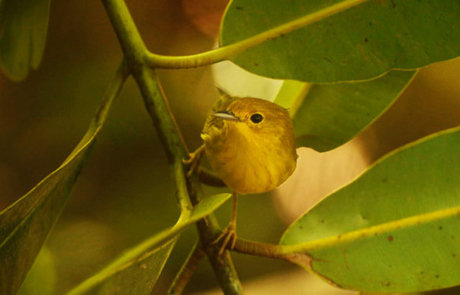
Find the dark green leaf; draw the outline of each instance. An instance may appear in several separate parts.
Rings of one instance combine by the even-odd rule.
[[[21,80],[26,77],[30,69],[37,69],[40,63],[43,53],[46,39],[49,15],[50,0],[37,0],[33,1],[21,0],[3,0],[0,4],[0,63],[6,75],[13,80]]]
[[[4,295],[15,294],[27,273],[41,247],[64,207],[79,173],[104,122],[113,99],[121,88],[126,74],[120,69],[108,90],[102,104],[84,137],[60,167],[50,174],[25,195],[0,213],[0,294]]]
[[[68,295],[85,294],[122,294],[127,295],[150,294],[153,287],[164,266],[174,245],[179,233],[195,222],[213,212],[232,196],[230,194],[218,194],[203,199],[193,210],[189,216],[182,219],[174,226],[159,233],[130,249],[112,263],[96,274],[86,280],[70,291]]]
[[[162,245],[154,249],[145,252],[140,256],[128,260],[120,258],[127,261],[122,264],[113,264],[110,269],[108,268],[87,280],[80,288],[72,290],[69,294],[87,294],[110,295],[114,294],[133,295],[146,295],[150,294],[176,242],[176,237]],[[130,256],[130,252],[125,255]]]
[[[290,32],[245,51],[231,58],[234,62],[253,73],[274,78],[290,79],[314,82],[325,82],[369,79],[395,68],[400,69],[414,69],[434,62],[453,58],[460,55],[460,2],[456,0],[433,1],[429,0],[398,0],[384,1],[369,1],[345,11],[321,20],[308,26]],[[233,0],[227,9],[221,30],[221,45],[228,45],[289,22],[344,1],[332,0],[302,0],[298,1],[288,0]]]
[[[377,292],[412,292],[444,288],[460,284],[460,221],[460,127],[435,134],[397,150],[380,160],[357,180],[331,195],[294,223],[285,233],[281,241],[286,253],[304,253],[311,257],[310,267],[317,273],[343,288]]]

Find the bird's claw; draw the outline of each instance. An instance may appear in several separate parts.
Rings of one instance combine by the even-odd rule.
[[[222,231],[222,233],[211,243],[213,244],[217,244],[222,240],[221,246],[220,246],[218,254],[219,256],[222,255],[227,248],[231,250],[234,248],[236,243],[237,237],[235,225],[236,224],[232,223],[226,228]]]
[[[188,166],[188,170],[187,171],[186,176],[190,178],[196,170],[198,168],[201,158],[202,155],[204,151],[204,144],[197,149],[193,152],[189,153],[189,158],[187,159],[182,159],[182,163],[186,166]]]

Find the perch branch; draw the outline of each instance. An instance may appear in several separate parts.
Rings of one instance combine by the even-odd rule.
[[[197,222],[197,228],[200,236],[201,246],[206,253],[219,283],[223,288],[224,293],[227,295],[235,295],[242,294],[242,288],[232,261],[230,256],[229,251],[225,251],[223,255],[219,255],[220,245],[215,243],[213,243],[221,231],[215,216],[212,214]],[[190,197],[193,204],[198,203],[200,198],[199,192],[201,192],[201,185],[195,174],[193,178],[189,178],[189,187]]]
[[[214,173],[208,169],[201,166],[200,166],[197,171],[200,182],[207,185],[217,187],[226,187],[226,184]]]
[[[307,269],[311,269],[311,263],[312,259],[306,251],[293,252],[289,252],[289,247],[273,244],[269,244],[263,243],[240,239],[237,239],[235,245],[232,250],[241,253],[251,255],[264,257],[276,259],[282,259],[298,265]]]
[[[188,217],[192,208],[190,188],[187,184],[182,161],[188,153],[182,137],[160,86],[155,71],[146,66],[144,56],[147,51],[141,37],[123,0],[102,0],[119,40],[130,70],[140,89],[147,110],[157,130],[168,159],[171,164],[177,189],[177,195],[181,211],[180,219]],[[241,287],[230,257],[227,253],[224,258],[219,257],[214,249],[207,247],[205,251],[209,259],[223,291],[227,294],[241,294]],[[212,216],[202,220],[197,224],[200,231],[200,239],[202,244],[207,246],[218,226],[208,220],[213,220]]]

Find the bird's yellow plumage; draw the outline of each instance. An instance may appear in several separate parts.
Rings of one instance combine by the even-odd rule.
[[[204,141],[206,154],[213,168],[225,183],[235,192],[243,194],[267,192],[274,189],[286,180],[295,170],[297,156],[295,148],[293,125],[287,110],[271,102],[260,99],[247,97],[243,98],[233,98],[224,94],[214,107],[207,119],[201,136]]]
[[[232,249],[236,242],[236,218],[237,194],[263,193],[274,189],[286,180],[295,171],[297,156],[295,146],[295,140],[292,122],[287,111],[283,108],[269,101],[250,97],[236,98],[223,94],[209,114],[201,134],[204,144],[194,152],[190,154],[190,159],[183,162],[189,166],[189,173],[193,173],[199,163],[201,155],[204,150],[212,166],[218,175],[227,186],[233,190],[233,212],[230,224],[215,241],[223,240],[219,253],[222,254],[229,244]]]

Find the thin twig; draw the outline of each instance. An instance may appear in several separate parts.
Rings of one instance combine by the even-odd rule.
[[[269,244],[258,242],[246,240],[237,237],[233,250],[236,252],[252,255],[271,258],[278,258],[285,259],[286,255],[283,251],[282,246],[275,244]]]
[[[269,244],[263,243],[240,239],[237,239],[234,246],[231,251],[233,251],[245,254],[264,257],[276,259],[282,259],[301,266],[307,269],[311,269],[311,263],[312,259],[307,252],[289,253],[286,251],[286,247],[281,245]]]
[[[200,166],[197,171],[200,182],[201,182],[206,185],[217,187],[226,187],[226,184],[214,173],[208,169],[201,166]]]
[[[168,292],[169,295],[178,295],[182,293],[193,274],[195,272],[205,253],[198,245],[197,242],[189,254],[180,270],[176,276]]]

